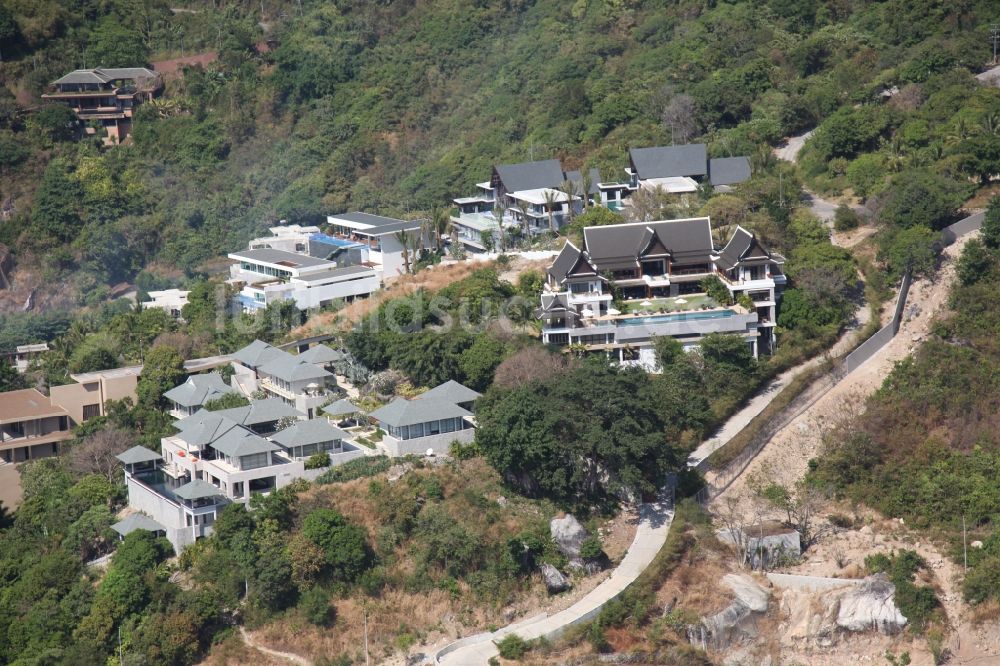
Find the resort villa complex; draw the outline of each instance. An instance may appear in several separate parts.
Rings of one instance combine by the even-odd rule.
[[[211,532],[219,511],[230,502],[247,503],[253,493],[268,493],[300,479],[311,480],[333,467],[366,455],[446,455],[453,441],[471,442],[474,427],[473,404],[479,394],[455,382],[447,382],[411,400],[399,398],[368,414],[348,400],[337,384],[333,367],[344,353],[319,344],[294,355],[257,340],[232,355],[231,383],[227,384],[220,373],[194,375],[163,395],[171,402],[176,434],[161,438],[161,453],[137,446],[117,456],[124,466],[130,507],[137,512],[114,527],[121,534],[140,528],[164,534],[178,551]],[[211,411],[204,408],[206,403],[233,393],[247,397],[247,405]],[[71,437],[71,432],[58,422],[59,415],[42,410],[36,416],[51,420],[57,436]],[[326,454],[319,466],[305,464],[316,454]]]
[[[568,241],[549,268],[538,314],[543,323],[542,340],[554,345],[580,345],[589,350],[605,350],[620,362],[654,366],[653,340],[661,335],[675,338],[688,348],[697,346],[702,337],[713,332],[743,335],[754,354],[773,350],[776,306],[786,279],[782,271],[783,257],[765,249],[750,232],[738,227],[723,249],[716,250],[708,217],[584,228],[582,249]],[[729,293],[728,302],[720,303],[707,296],[702,282],[707,278],[718,278]]]
[[[228,254],[233,261],[228,282],[239,289],[236,299],[243,310],[252,312],[273,302],[291,299],[302,310],[369,296],[386,282],[404,273],[409,261],[414,260],[414,251],[421,228],[421,221],[406,221],[361,213],[349,213],[327,218],[331,233],[323,233],[317,226],[281,225],[270,228],[271,236],[252,240],[247,249]],[[405,234],[409,246],[405,248],[399,237]]]
[[[660,188],[663,192],[680,194],[694,192],[704,184],[723,189],[747,180],[751,176],[749,158],[743,157],[709,159],[705,144],[690,144],[677,146],[630,149],[625,182],[603,181],[599,169],[593,168],[585,172],[564,170],[560,161],[555,159],[494,166],[489,180],[477,184],[475,195],[453,199],[456,212],[451,219],[459,241],[475,252],[485,250],[483,240],[491,237],[493,246],[498,246],[501,230],[520,228],[531,234],[559,230],[574,213],[579,213],[586,205],[600,205],[617,211],[623,207],[628,196],[641,188]]]

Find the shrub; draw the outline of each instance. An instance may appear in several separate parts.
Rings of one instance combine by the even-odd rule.
[[[388,457],[382,456],[368,456],[357,458],[337,467],[332,468],[317,478],[316,483],[322,485],[349,481],[359,478],[371,477],[388,470],[392,463]]]
[[[299,603],[299,607],[307,621],[317,626],[326,627],[333,623],[335,616],[335,610],[330,604],[330,597],[328,593],[320,588],[315,587],[302,594]]]
[[[601,541],[597,536],[591,535],[582,542],[580,549],[580,556],[585,559],[590,560],[594,560],[602,558],[605,555],[603,551]]]
[[[330,466],[331,462],[329,454],[325,452],[321,452],[312,455],[305,463],[305,469],[320,469]]]
[[[835,211],[834,224],[835,231],[848,231],[854,229],[861,225],[861,220],[858,214],[849,206],[845,204],[840,204]]]
[[[526,641],[516,634],[511,633],[506,635],[496,644],[500,655],[503,659],[517,660],[521,659],[529,650],[529,645]]]

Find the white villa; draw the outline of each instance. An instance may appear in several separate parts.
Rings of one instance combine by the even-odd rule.
[[[324,345],[317,345],[296,356],[258,340],[232,354],[232,365],[235,371],[232,382],[243,393],[248,396],[261,389],[270,396],[281,400],[310,418],[316,415],[318,408],[335,397],[338,391],[335,376],[330,370],[331,364],[340,357],[340,353]]]
[[[474,437],[474,421],[471,406],[480,394],[454,381],[449,381],[411,400],[398,398],[367,415],[386,433],[380,443],[389,456],[418,455],[447,455],[452,442],[469,443]]]
[[[587,173],[589,184],[588,192],[584,193],[584,178],[580,171],[565,171],[558,159],[540,161],[494,166],[490,180],[478,183],[476,195],[454,199],[458,213],[451,218],[458,237],[463,244],[475,251],[483,250],[482,238],[484,233],[497,238],[501,232],[496,210],[505,209],[502,224],[504,229],[521,228],[533,234],[560,228],[568,221],[570,211],[581,212],[584,206],[584,197],[614,209],[620,208],[622,198],[628,191],[627,184],[601,182],[600,174],[596,168]],[[572,187],[572,197],[568,190],[567,183]]]
[[[585,228],[582,249],[568,242],[549,268],[538,317],[543,321],[543,342],[558,345],[579,344],[590,350],[603,350],[624,363],[635,363],[653,368],[653,338],[667,335],[681,341],[686,348],[696,347],[703,336],[713,332],[738,334],[744,337],[755,355],[773,350],[776,306],[786,279],[782,271],[784,258],[765,249],[750,232],[738,227],[724,249],[715,249],[708,217]],[[714,302],[703,291],[701,280],[716,275],[736,302],[744,294],[752,301],[753,308]],[[615,290],[620,295],[619,310],[613,302]]]
[[[237,393],[236,389],[227,384],[219,373],[214,373],[190,375],[184,383],[164,393],[164,397],[172,403],[170,413],[174,418],[181,419],[192,415],[200,410],[205,403],[218,399],[229,393]]]
[[[253,402],[249,406],[212,412],[202,410],[175,423],[178,433],[161,439],[162,455],[138,446],[118,456],[124,465],[130,505],[159,525],[178,552],[199,538],[210,534],[218,512],[231,502],[248,502],[252,493],[268,493],[301,478],[314,478],[325,470],[305,470],[305,460],[317,453],[328,453],[333,467],[365,454],[362,450],[346,441],[347,434],[324,419],[304,419],[302,414],[279,400],[272,398]],[[299,420],[282,429],[278,427],[289,417]]]

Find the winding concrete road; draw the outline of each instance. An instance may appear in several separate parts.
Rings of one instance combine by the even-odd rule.
[[[620,595],[651,563],[665,542],[674,515],[672,503],[668,500],[645,504],[640,509],[640,520],[634,539],[621,563],[604,582],[570,607],[550,616],[544,613],[497,630],[468,637],[447,645],[435,654],[435,663],[456,666],[480,666],[499,653],[495,643],[508,634],[515,634],[526,640],[542,637],[556,638],[569,627],[592,619],[597,616],[604,604]]]

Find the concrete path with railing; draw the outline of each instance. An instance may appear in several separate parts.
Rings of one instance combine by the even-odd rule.
[[[487,663],[491,657],[498,655],[496,643],[508,634],[515,634],[526,640],[544,637],[549,639],[556,638],[568,628],[596,617],[605,604],[619,596],[651,563],[665,542],[674,515],[673,504],[668,500],[641,505],[640,518],[635,537],[622,561],[604,582],[571,606],[550,616],[544,613],[497,630],[468,637],[447,645],[435,654],[435,663],[457,666],[478,666]]]

